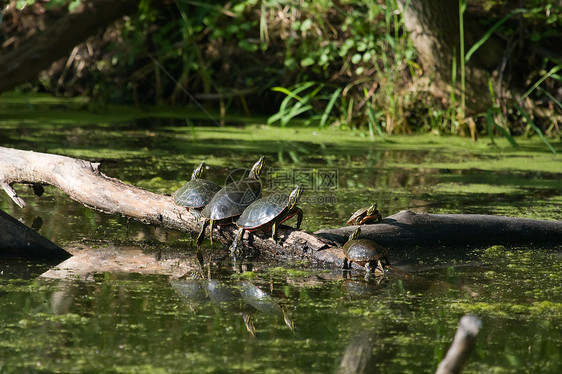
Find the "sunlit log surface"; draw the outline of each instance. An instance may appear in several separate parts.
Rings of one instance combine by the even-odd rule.
[[[93,209],[110,214],[125,216],[146,223],[186,232],[197,232],[201,224],[185,209],[174,204],[172,197],[153,193],[104,175],[100,170],[100,164],[63,156],[0,147],[0,185],[19,206],[23,207],[25,203],[11,187],[15,182],[38,185],[52,185],[67,193],[69,197]],[[373,239],[392,250],[427,246],[452,245],[456,246],[522,243],[550,243],[558,245],[562,242],[562,222],[482,215],[418,214],[407,211],[402,211],[385,219],[380,223],[362,226],[362,236]],[[247,247],[267,252],[277,257],[290,257],[308,260],[319,265],[330,267],[341,266],[343,255],[338,246],[345,242],[353,226],[319,231],[313,234],[281,226],[279,231],[280,245],[274,243],[266,233],[245,234],[244,243]],[[232,242],[235,229],[233,225],[216,227],[213,233],[214,240],[227,244]]]

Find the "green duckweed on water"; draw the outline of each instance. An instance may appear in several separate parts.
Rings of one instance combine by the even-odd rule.
[[[462,373],[559,373],[562,369],[562,259],[559,246],[537,246],[473,248],[404,249],[390,255],[395,265],[408,265],[413,277],[364,280],[363,273],[344,273],[338,269],[319,269],[309,263],[275,261],[261,256],[236,265],[230,260],[226,246],[204,246],[212,255],[211,279],[230,292],[216,303],[206,278],[188,281],[182,294],[167,276],[132,274],[94,273],[85,279],[48,280],[38,277],[51,265],[3,259],[0,275],[0,372],[139,373],[189,372],[334,373],[348,344],[364,334],[370,337],[375,371],[390,373],[434,372],[452,339],[460,317],[467,312],[481,316],[483,324],[475,350]],[[0,146],[56,153],[100,162],[103,173],[158,193],[172,193],[188,180],[194,167],[204,160],[210,165],[204,176],[221,184],[232,169],[250,167],[260,155],[265,155],[268,163],[263,177],[265,192],[288,191],[305,175],[311,183],[299,203],[304,212],[303,230],[343,226],[353,211],[376,201],[384,217],[407,208],[418,212],[498,214],[528,218],[560,220],[561,212],[562,144],[552,140],[557,156],[550,153],[539,139],[519,139],[516,149],[500,138],[493,147],[485,141],[432,135],[377,137],[374,142],[359,132],[331,129],[267,127],[257,118],[238,119],[239,127],[178,126],[169,118],[184,119],[185,112],[149,114],[110,107],[92,114],[81,111],[85,103],[75,101],[73,109],[53,109],[38,99],[29,108],[23,100],[1,96],[0,104],[10,100],[22,106],[16,111],[0,106]],[[61,246],[75,249],[87,246],[117,250],[131,245],[158,256],[194,256],[191,236],[96,212],[71,200],[59,190],[48,186],[44,195],[37,198],[27,186],[14,185],[28,205],[22,210],[4,195],[0,197],[0,207]],[[242,281],[262,291],[267,304],[259,310],[242,297]],[[334,175],[335,185],[320,184],[319,175]]]

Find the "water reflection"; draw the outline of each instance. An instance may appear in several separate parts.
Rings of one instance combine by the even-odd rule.
[[[222,310],[230,314],[240,315],[248,332],[255,337],[256,333],[256,329],[254,325],[254,313],[259,312],[267,315],[282,316],[285,323],[290,330],[294,332],[294,323],[285,308],[280,306],[274,298],[259,287],[248,281],[231,282],[229,281],[220,281],[216,279],[198,279],[198,276],[191,276],[186,278],[174,278],[170,279],[170,283],[175,292],[180,295],[182,299],[188,306],[192,312],[196,312],[197,308],[202,306],[206,302],[211,302]]]
[[[367,374],[380,372],[378,368],[374,365],[373,352],[372,354],[374,344],[375,334],[370,332],[364,332],[350,340],[345,350],[337,371],[337,374]]]

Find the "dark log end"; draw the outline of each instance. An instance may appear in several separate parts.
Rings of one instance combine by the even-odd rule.
[[[71,254],[44,237],[40,235],[0,209],[0,256],[5,257],[33,258],[47,260],[63,260],[71,257]]]

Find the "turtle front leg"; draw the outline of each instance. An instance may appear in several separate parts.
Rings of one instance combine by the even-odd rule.
[[[232,254],[235,255],[239,255],[241,251],[240,247],[242,244],[242,240],[244,232],[244,228],[240,228],[233,242],[229,248]]]
[[[275,243],[279,244],[278,233],[278,223],[276,222],[274,222],[272,226],[272,239],[273,239]]]
[[[213,241],[213,234],[214,224],[214,220],[211,219],[210,222],[210,243],[212,247]]]
[[[206,227],[209,225],[209,221],[207,218],[203,223],[200,231],[196,240],[196,243],[197,247],[200,247],[204,239],[205,231]]]
[[[383,276],[385,273],[385,269],[383,264],[380,259],[377,262],[377,266],[375,270],[381,272]]]
[[[302,222],[303,217],[303,213],[302,209],[298,208],[297,209],[295,214],[297,215],[297,220],[296,229],[299,230]]]
[[[344,258],[342,266],[342,270],[343,269],[345,270],[349,268],[349,265],[347,257],[345,258]]]

